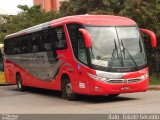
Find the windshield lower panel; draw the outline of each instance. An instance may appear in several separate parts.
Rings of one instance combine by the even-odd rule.
[[[86,28],[89,32],[91,36],[92,43],[92,47],[90,50],[91,58],[91,62],[92,66],[98,69],[102,69],[106,71],[115,71],[122,72],[133,71],[141,68],[146,66],[147,61],[146,60],[143,42],[140,35],[138,28],[136,26],[134,27],[108,27],[98,26],[100,27],[94,26],[86,26]]]

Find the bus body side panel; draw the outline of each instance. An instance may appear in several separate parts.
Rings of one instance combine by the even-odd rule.
[[[77,71],[77,76],[75,76],[76,90],[75,92],[81,94],[89,94],[90,92],[90,84],[92,84],[90,81],[89,77],[88,77],[87,73],[90,69],[86,66],[82,64],[77,62],[75,68]]]
[[[38,87],[42,88],[51,89],[51,88],[53,89],[53,84],[52,84],[55,80],[56,72],[59,72],[59,67],[55,61],[55,63],[51,63],[53,58],[51,53],[51,56],[50,57],[50,54],[52,51],[48,53],[47,52],[37,53],[32,53],[20,55],[14,55],[6,56],[4,61],[5,69],[5,77],[7,82],[9,83],[16,84],[16,73],[18,73],[20,74],[22,78],[22,82],[24,86]],[[56,71],[53,70],[54,66],[56,70]],[[54,88],[57,89],[55,86]],[[57,87],[59,86],[57,85],[56,85]],[[49,58],[48,57],[46,56],[49,56]],[[54,72],[53,74],[51,73]],[[53,78],[55,79],[52,79]]]
[[[61,61],[58,68],[56,68],[58,66],[53,67],[53,70],[56,70],[57,69],[57,73],[55,74],[54,78],[52,78],[48,81],[44,81],[37,78],[36,77],[33,81],[32,79],[32,86],[34,87],[38,87],[47,89],[60,90],[61,90],[61,79],[63,74],[65,74],[69,76],[71,78],[73,77],[71,76],[70,75],[70,74],[67,69],[70,68],[68,69],[73,69],[73,67],[68,61],[69,55],[70,57],[68,50],[68,49],[64,50],[56,50],[56,53],[58,57],[59,55],[58,60],[59,61]]]

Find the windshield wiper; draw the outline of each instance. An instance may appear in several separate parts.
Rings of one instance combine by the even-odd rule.
[[[114,39],[115,48],[113,49],[113,52],[112,52],[112,57],[111,57],[112,62],[110,66],[109,69],[111,69],[113,66],[115,60],[115,53],[117,53],[117,57],[122,66],[123,62],[120,60],[120,57],[118,53],[118,48],[115,39]],[[116,52],[115,51],[116,51]]]
[[[126,52],[134,64],[135,64],[136,68],[136,69],[140,69],[139,68],[135,60],[129,52],[127,48],[124,47],[123,42],[121,39],[121,44],[123,49],[120,51],[123,51],[124,57],[125,59],[125,50]]]

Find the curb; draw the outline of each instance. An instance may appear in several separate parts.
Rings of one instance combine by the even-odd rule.
[[[160,85],[151,85],[147,88],[150,90],[160,90]]]

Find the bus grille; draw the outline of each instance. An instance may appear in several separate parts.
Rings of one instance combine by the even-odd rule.
[[[133,83],[141,81],[141,79],[128,79],[128,83]]]
[[[106,82],[115,84],[119,83],[124,83],[124,80],[121,79],[117,80],[112,79]]]
[[[118,84],[131,83],[135,83],[141,81],[143,79],[136,78],[134,79],[111,79],[107,81],[107,83]]]

